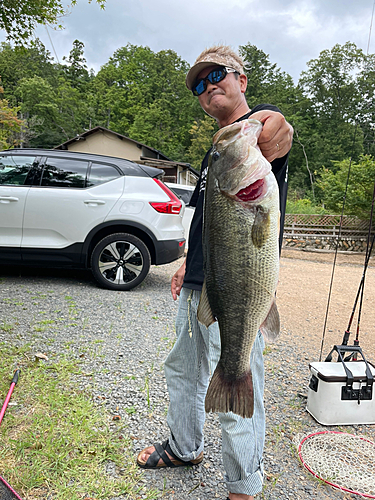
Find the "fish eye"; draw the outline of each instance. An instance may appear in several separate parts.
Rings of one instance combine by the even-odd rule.
[[[217,161],[220,157],[220,153],[218,151],[214,151],[212,155],[212,161]]]

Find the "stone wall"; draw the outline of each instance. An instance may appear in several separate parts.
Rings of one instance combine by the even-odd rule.
[[[338,245],[338,251],[357,252],[366,252],[367,242],[367,238],[358,238],[354,239],[348,238],[341,238],[337,244],[337,238],[327,237],[305,237],[307,236],[293,237],[288,236],[283,238],[283,248],[290,248],[313,251],[316,250],[336,251],[336,245]]]

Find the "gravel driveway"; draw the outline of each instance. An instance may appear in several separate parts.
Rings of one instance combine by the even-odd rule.
[[[81,358],[86,375],[78,382],[91,392],[95,402],[106,407],[109,414],[120,415],[134,444],[134,455],[148,445],[164,439],[168,435],[165,421],[168,399],[163,371],[163,362],[174,341],[174,321],[177,308],[169,293],[170,279],[182,260],[165,266],[154,267],[142,285],[131,292],[115,292],[97,288],[87,272],[0,268],[0,322],[16,325],[11,332],[0,330],[0,342],[31,343],[33,351],[47,354],[67,352]],[[266,478],[264,491],[257,498],[277,500],[359,498],[353,495],[335,490],[317,481],[300,466],[293,443],[293,437],[323,428],[305,410],[310,362],[319,359],[334,254],[308,253],[286,250],[282,253],[278,301],[282,325],[282,333],[277,343],[267,347],[265,356],[266,370],[265,402],[267,413],[267,435],[265,453]],[[197,468],[144,472],[144,488],[154,487],[160,489],[160,497],[169,500],[199,500],[226,499],[220,450],[220,435],[217,416],[209,414],[206,423],[205,461]],[[338,254],[323,350],[324,357],[334,343],[340,343],[348,322],[363,269],[363,256]],[[361,327],[361,344],[368,359],[374,363],[375,311],[372,300],[375,295],[375,268],[372,260],[367,275]],[[375,426],[360,425],[339,428],[375,440]]]

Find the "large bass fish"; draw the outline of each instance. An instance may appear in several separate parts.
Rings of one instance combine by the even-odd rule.
[[[213,148],[210,156],[205,195],[203,226],[203,247],[205,280],[198,309],[198,320],[207,326],[217,320],[219,324],[221,340],[221,357],[211,380],[205,400],[206,412],[233,412],[244,417],[252,418],[254,405],[250,355],[255,338],[259,329],[271,340],[278,335],[280,328],[279,317],[275,302],[275,293],[278,281],[279,265],[278,235],[279,229],[279,197],[277,184],[269,163],[262,155],[257,145],[257,140],[262,128],[262,123],[251,118],[222,128],[213,138]]]

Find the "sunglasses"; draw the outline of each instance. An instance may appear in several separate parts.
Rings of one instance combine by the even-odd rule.
[[[239,74],[239,72],[234,69],[227,67],[220,67],[214,69],[204,78],[197,80],[192,87],[192,92],[194,96],[199,96],[205,92],[207,88],[207,80],[212,84],[218,83],[224,79],[228,73],[235,73]]]

